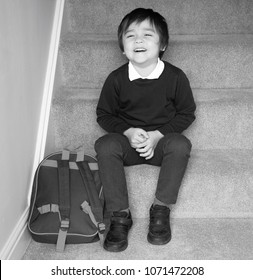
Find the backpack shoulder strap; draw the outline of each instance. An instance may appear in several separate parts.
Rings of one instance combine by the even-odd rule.
[[[101,235],[100,236],[104,233],[105,227],[103,221],[103,208],[99,199],[99,196],[97,192],[93,176],[88,163],[87,161],[78,161],[76,162],[80,172],[89,200],[89,203],[85,200],[81,206],[83,210],[84,211],[88,214],[89,214],[91,219],[98,229],[98,231]]]
[[[61,222],[57,241],[56,248],[57,251],[61,252],[64,250],[67,234],[69,228],[70,218],[70,199],[69,166],[69,156],[68,152],[64,151],[62,154],[62,159],[61,159],[57,161],[58,173],[58,191],[59,197],[58,199],[60,216],[61,218]]]

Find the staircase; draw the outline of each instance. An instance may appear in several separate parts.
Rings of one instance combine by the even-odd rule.
[[[48,140],[48,151],[53,152],[65,148],[74,149],[80,146],[89,154],[95,155],[93,146],[96,139],[105,133],[96,122],[95,110],[101,88],[108,74],[113,70],[126,62],[118,47],[116,35],[118,25],[125,14],[137,7],[150,7],[159,12],[167,19],[170,33],[170,43],[164,59],[184,70],[190,81],[197,106],[196,121],[184,134],[191,139],[193,146],[191,158],[181,188],[178,201],[172,211],[172,241],[164,246],[154,246],[147,243],[146,238],[148,223],[148,210],[153,200],[159,168],[144,165],[125,168],[128,183],[131,212],[134,218],[134,225],[131,231],[127,250],[121,253],[109,253],[102,249],[99,243],[79,245],[67,245],[64,254],[55,253],[55,245],[37,243],[32,241],[23,259],[249,259],[253,259],[253,2],[249,0],[161,0],[157,1],[147,0],[132,1],[128,0],[67,0],[65,7],[65,22],[68,30],[62,34],[58,62],[58,77],[51,110],[50,123],[50,136]]]

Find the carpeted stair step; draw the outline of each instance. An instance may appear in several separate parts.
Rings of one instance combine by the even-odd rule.
[[[168,22],[169,28],[171,34],[219,34],[224,33],[228,34],[241,33],[253,33],[253,8],[251,0],[199,0],[159,0],[161,1],[145,0],[134,1],[128,0],[110,0],[106,1],[94,0],[67,0],[67,7],[70,31],[78,33],[103,33],[105,34],[116,33],[116,29],[124,16],[129,12],[137,7],[152,8],[162,14]]]
[[[172,36],[168,50],[165,52],[164,59],[184,70],[189,78],[192,87],[197,88],[238,88],[242,87],[246,88],[253,87],[253,55],[252,51],[253,39],[253,35],[237,35],[196,36],[187,35],[177,36]],[[67,34],[62,40],[59,54],[62,65],[63,77],[63,84],[70,87],[81,87],[100,88],[110,72],[127,61],[120,51],[115,36],[109,35],[99,35],[77,34]]]
[[[234,217],[243,218],[249,217],[253,218],[253,191],[252,187],[253,179],[253,150],[234,150],[229,149],[225,150],[192,150],[191,157],[181,187],[177,203],[173,207],[171,216],[177,218],[230,218]],[[149,215],[148,211],[153,201],[160,168],[147,165],[140,165],[125,168],[129,194],[129,202],[133,217],[141,218],[145,218]]]
[[[253,149],[253,117],[252,113],[253,109],[253,93],[252,89],[193,89],[193,93],[197,104],[196,119],[194,123],[189,127],[185,134],[191,139],[194,149]],[[61,88],[57,95],[56,95],[52,104],[50,124],[51,125],[53,144],[52,151],[64,148],[74,149],[80,146],[89,153],[94,154],[94,141],[105,133],[99,126],[96,121],[96,115],[95,111],[100,91],[99,89],[81,89]]]
[[[66,245],[64,253],[57,253],[54,244],[43,244],[32,241],[25,254],[22,260],[118,260],[229,260],[252,260],[253,244],[253,219],[224,219],[220,218],[204,219],[171,219],[172,239],[169,243],[163,246],[156,246],[152,245],[147,242],[147,237],[148,219],[134,219],[134,223],[129,235],[129,246],[125,251],[118,253],[107,252],[101,246],[100,242],[85,244]],[[110,268],[110,263],[106,263]]]

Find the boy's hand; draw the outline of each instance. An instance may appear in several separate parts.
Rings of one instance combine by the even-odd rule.
[[[164,135],[157,130],[155,131],[153,131],[147,132],[148,136],[148,138],[143,142],[135,145],[137,153],[138,152],[139,152],[141,157],[145,157],[146,161],[147,160],[152,158],[154,154],[154,150],[156,147],[158,142]]]
[[[128,139],[130,143],[131,147],[136,148],[137,148],[137,145],[142,143],[147,140],[149,136],[147,132],[144,130],[140,128],[130,128],[123,133]]]

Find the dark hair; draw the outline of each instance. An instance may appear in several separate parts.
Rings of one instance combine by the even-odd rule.
[[[159,36],[161,49],[165,49],[160,51],[159,57],[161,58],[168,45],[169,39],[169,35],[167,23],[164,17],[159,14],[159,13],[152,10],[153,9],[138,8],[132,11],[123,18],[118,28],[118,41],[120,49],[124,52],[123,41],[123,36],[125,32],[126,32],[128,28],[133,22],[140,23],[147,19],[149,20],[152,25],[154,25],[155,28]]]

